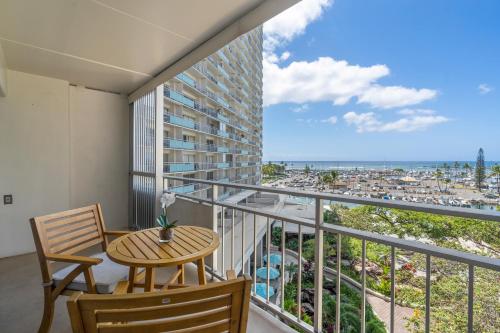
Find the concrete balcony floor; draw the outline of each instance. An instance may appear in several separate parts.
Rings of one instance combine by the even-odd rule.
[[[28,254],[0,259],[0,332],[30,333],[37,332],[43,310],[43,293],[41,282],[40,268],[35,254]],[[270,332],[296,332],[265,311],[251,303],[247,332],[251,333]],[[60,296],[57,300],[53,324],[51,332],[71,332],[70,324],[66,306],[67,296]],[[197,283],[196,266],[186,265],[186,283]],[[164,281],[169,275],[168,269],[159,269],[157,275],[157,281]]]

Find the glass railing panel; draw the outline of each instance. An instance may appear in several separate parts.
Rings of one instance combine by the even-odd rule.
[[[226,132],[221,130],[218,130],[218,135],[219,135],[223,137],[227,137],[225,138],[229,137],[229,133]]]
[[[195,191],[195,185],[193,184],[190,185],[180,186],[169,188],[169,191],[177,193],[190,193]]]
[[[219,162],[221,163],[216,163],[217,167],[218,168],[222,169],[223,168],[228,168],[230,164],[226,162]]]
[[[177,116],[172,116],[172,114],[169,118],[171,123],[174,124],[190,128],[194,129],[195,128],[195,124],[192,120]]]
[[[167,164],[165,167],[165,172],[181,172],[194,171],[195,169],[195,164],[193,163],[174,163],[172,164]]]
[[[181,140],[170,139],[168,142],[168,147],[178,149],[183,149],[194,150],[195,148],[195,143]]]
[[[194,87],[196,86],[196,81],[188,76],[184,73],[179,73],[181,74],[176,75],[176,77],[185,83],[186,83],[191,86]]]
[[[217,118],[225,122],[229,122],[229,118],[219,113],[217,113]]]

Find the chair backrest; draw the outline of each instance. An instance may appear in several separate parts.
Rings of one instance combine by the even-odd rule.
[[[42,269],[42,274],[47,283],[50,279],[50,273],[46,256],[49,254],[64,254],[69,255],[86,249],[97,244],[101,244],[104,251],[107,244],[104,236],[104,226],[101,208],[99,204],[89,206],[70,210],[42,216],[31,218],[30,221],[34,239],[38,255]]]
[[[213,283],[206,285],[175,289],[164,291],[133,294],[111,295],[85,294],[81,293],[73,295],[67,303],[73,330],[76,333],[113,332],[117,333],[134,332],[231,332],[245,333],[247,325],[251,284],[251,278],[246,275],[237,279]]]

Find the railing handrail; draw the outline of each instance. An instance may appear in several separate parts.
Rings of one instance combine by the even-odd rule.
[[[473,265],[498,271],[500,270],[500,259],[492,258],[456,250],[423,243],[415,240],[406,240],[398,238],[360,230],[329,223],[322,223],[320,228],[325,231],[340,234],[381,244],[420,253],[432,255],[432,256]],[[213,202],[210,199],[196,198],[186,194],[175,194],[182,199],[196,200],[200,203],[213,204],[223,207],[238,210],[247,213],[253,214],[280,221],[288,222],[315,229],[315,221],[310,219],[303,218],[280,214],[253,207],[239,205],[217,200]],[[232,184],[226,183],[220,183],[224,186],[228,187]]]
[[[195,179],[196,182],[213,185],[231,187],[262,192],[290,195],[300,197],[308,197],[318,199],[364,205],[376,206],[380,207],[414,211],[441,215],[484,220],[500,222],[500,212],[487,211],[474,208],[468,208],[444,206],[430,204],[416,203],[401,201],[370,198],[361,198],[344,195],[286,189],[247,184],[219,183],[221,182],[198,179]],[[164,175],[164,178],[182,181],[193,180],[189,178],[170,176]]]
[[[213,189],[211,199],[205,199],[177,193],[176,197],[196,203],[222,208],[222,268],[226,267],[224,263],[224,240],[227,235],[224,231],[225,209],[232,210],[231,247],[231,267],[234,268],[234,221],[235,211],[242,211],[242,223],[245,223],[245,214],[254,214],[254,229],[253,250],[256,254],[256,216],[267,218],[267,234],[271,235],[271,220],[298,225],[298,261],[302,262],[303,227],[310,227],[314,232],[314,286],[322,286],[325,267],[323,263],[323,237],[324,233],[336,235],[336,314],[337,332],[340,332],[341,286],[342,237],[346,236],[361,240],[362,259],[361,290],[362,300],[360,317],[362,333],[366,331],[364,324],[366,316],[365,308],[366,300],[366,242],[372,242],[390,247],[390,330],[394,331],[396,316],[396,248],[426,255],[425,292],[425,331],[430,332],[431,312],[431,266],[433,257],[449,260],[468,265],[467,282],[467,331],[472,333],[474,325],[474,271],[476,266],[500,272],[500,259],[424,243],[417,240],[406,240],[394,236],[359,230],[337,224],[325,223],[323,219],[323,200],[339,201],[370,205],[440,214],[442,215],[484,219],[498,222],[500,214],[496,213],[486,213],[477,209],[458,209],[454,207],[446,207],[403,202],[399,203],[389,203],[385,200],[361,198],[282,189],[253,185],[228,183],[179,177],[164,176],[164,178],[183,181],[187,180],[210,185]],[[275,193],[315,198],[315,214],[314,219],[303,218],[230,202],[217,195],[217,186]],[[270,278],[269,274],[270,266],[267,260],[267,290],[265,298],[256,294],[256,258],[254,254],[254,266],[252,299],[259,302],[267,310],[311,333],[322,330],[323,294],[321,287],[316,287],[314,294],[314,328],[304,324],[301,319],[301,264],[298,265],[297,282],[297,304],[298,312],[295,320],[284,308],[284,298],[281,299],[281,307],[272,304],[269,298]],[[281,256],[281,290],[284,291],[284,277],[285,255]],[[285,239],[285,226],[281,231],[281,248],[286,250]],[[270,237],[266,237],[267,258],[270,258]],[[244,227],[242,227],[242,250],[244,247]],[[243,250],[241,260],[245,262],[245,255]]]

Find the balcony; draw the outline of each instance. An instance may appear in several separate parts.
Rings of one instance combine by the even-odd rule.
[[[194,171],[197,165],[196,163],[165,163],[164,168],[164,172],[167,173],[187,172]]]
[[[487,271],[491,279],[500,269],[500,259],[452,249],[412,240],[362,230],[328,221],[324,204],[331,203],[369,207],[384,211],[415,212],[440,217],[475,219],[495,223],[500,222],[500,214],[483,210],[458,208],[307,192],[223,182],[203,181],[194,181],[210,186],[212,196],[201,198],[185,193],[176,196],[194,211],[208,205],[218,212],[217,219],[205,221],[207,226],[216,226],[223,237],[217,256],[217,264],[211,267],[213,275],[222,278],[222,271],[231,268],[251,275],[253,280],[252,297],[253,301],[286,324],[307,332],[319,332],[332,322],[341,322],[340,331],[344,331],[341,325],[350,325],[343,318],[349,298],[361,299],[356,314],[360,332],[368,331],[368,318],[374,318],[373,312],[384,331],[407,332],[408,319],[417,313],[421,313],[420,321],[424,327],[431,328],[444,303],[434,300],[440,293],[436,288],[438,271],[433,268],[445,261],[463,270],[454,270],[464,293],[464,306],[459,310],[463,312],[465,330],[473,331],[474,324],[487,308],[478,308],[477,298],[485,291],[484,287],[497,282],[484,280]],[[413,307],[401,303],[401,275],[407,269],[409,257],[422,259],[414,274],[423,283],[418,286],[421,293],[423,307]],[[386,255],[388,268],[386,272],[388,287],[388,296],[373,291],[373,264],[370,253],[375,246]],[[352,250],[353,241],[360,249],[355,255],[357,273],[349,273],[344,259],[347,252]],[[294,300],[286,292],[293,284],[295,289]],[[170,180],[183,181],[183,178],[166,176]],[[277,258],[273,263],[267,262],[265,258]],[[297,272],[288,271],[294,264]],[[309,243],[315,239],[320,239],[325,241]],[[221,189],[230,189],[219,195]],[[288,305],[292,300],[296,308]],[[292,309],[303,309],[300,313]],[[495,306],[488,303],[481,306]]]
[[[108,230],[126,231],[153,226],[160,207],[162,172],[179,173],[217,169],[217,163],[163,163],[164,147],[173,150],[232,150],[242,142],[227,138],[227,147],[205,146],[178,139],[183,129],[215,135],[221,126],[211,127],[183,116],[181,110],[205,112],[223,122],[229,120],[240,138],[242,133],[235,125],[240,120],[229,96],[223,94],[227,109],[221,105],[221,116],[213,109],[196,109],[197,105],[187,92],[199,87],[190,65],[247,31],[262,34],[260,26],[267,20],[292,5],[295,1],[249,1],[200,3],[200,10],[194,11],[183,1],[137,3],[86,1],[70,2],[50,1],[38,4],[35,0],[0,1],[0,113],[1,189],[10,203],[0,209],[1,232],[0,237],[0,332],[36,332],[44,311],[43,287],[46,294],[45,311],[50,315],[54,298],[81,272],[75,269],[64,282],[56,287],[52,277],[42,279],[29,222],[30,218],[101,202]],[[54,250],[60,256],[74,254],[88,245],[86,255],[102,251],[104,246],[90,248],[97,243],[93,222],[98,216],[97,209],[80,220],[73,218],[71,224],[84,224],[80,230],[61,229],[47,241],[60,249]],[[248,332],[287,332],[291,329],[254,304],[250,308]],[[67,298],[62,293],[55,304],[55,313],[50,332],[68,332],[72,331],[66,304]],[[180,196],[212,189],[204,184],[183,183],[171,190]],[[221,79],[230,88],[229,80],[208,71],[208,83],[214,92],[222,91],[214,86]],[[164,88],[164,84],[176,75],[175,86],[184,87],[184,93]],[[94,291],[91,271],[81,266],[89,280],[88,291]],[[161,142],[165,128],[174,128],[173,137]],[[199,282],[199,277],[187,271],[186,283]],[[163,114],[165,105],[174,104],[173,114]],[[46,317],[41,331],[48,331],[51,316]],[[157,280],[166,280],[168,272],[160,271]],[[58,270],[66,265],[51,263],[50,269]],[[60,229],[60,220],[48,228]],[[75,234],[83,235],[85,239],[72,239]],[[147,13],[161,13],[161,17],[154,17]],[[176,21],[180,22],[169,27],[164,24]],[[189,17],[179,17],[179,13],[189,13]],[[69,240],[64,249],[59,245]],[[237,66],[223,64],[226,69]],[[245,123],[247,127],[254,128],[252,123]],[[160,126],[164,118],[167,126]],[[196,27],[188,23],[197,21]],[[234,173],[230,170],[218,174]],[[209,275],[211,281],[218,279]]]

